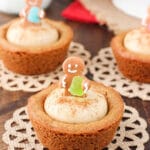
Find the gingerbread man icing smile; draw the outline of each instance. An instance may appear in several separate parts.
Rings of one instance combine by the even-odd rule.
[[[65,87],[65,95],[68,96],[70,95],[75,96],[81,96],[81,97],[86,94],[86,93],[89,88],[89,83],[88,81],[82,74],[83,71],[85,66],[83,60],[78,57],[70,57],[64,61],[63,66],[63,70],[65,74],[65,75],[62,80],[61,83],[61,85],[64,89]]]

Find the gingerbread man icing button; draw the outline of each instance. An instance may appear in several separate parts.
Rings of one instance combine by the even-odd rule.
[[[42,1],[43,0],[26,0],[26,6],[20,14],[21,18],[22,16],[24,20],[24,23],[32,23],[36,24],[40,23],[41,18],[44,18],[45,14],[43,10],[41,9]]]
[[[81,58],[77,57],[70,57],[66,59],[63,64],[63,71],[65,74],[65,75],[62,80],[61,83],[61,88],[62,86],[65,90],[65,96],[80,96],[80,97],[84,96],[89,88],[89,82],[82,74],[85,66],[83,60]]]

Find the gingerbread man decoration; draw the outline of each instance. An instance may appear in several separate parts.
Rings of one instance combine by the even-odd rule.
[[[21,11],[20,15],[23,19],[23,21],[26,25],[27,23],[30,24],[28,23],[35,24],[39,24],[41,19],[44,18],[45,14],[43,10],[44,9],[41,9],[42,0],[25,0],[26,2],[26,7]]]
[[[147,15],[144,19],[143,21],[143,25],[147,27],[146,28],[150,33],[150,6],[149,6],[147,11]]]
[[[70,57],[66,59],[63,64],[63,71],[65,74],[65,75],[62,80],[61,83],[61,88],[62,86],[65,90],[65,96],[76,96],[83,97],[86,93],[89,88],[89,83],[88,79],[85,78],[82,74],[83,71],[85,66],[83,60],[81,58],[77,57]]]

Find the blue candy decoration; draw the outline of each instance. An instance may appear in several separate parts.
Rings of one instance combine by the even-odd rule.
[[[29,12],[27,19],[29,22],[34,23],[39,23],[40,22],[40,18],[39,15],[40,9],[37,7],[32,7]]]

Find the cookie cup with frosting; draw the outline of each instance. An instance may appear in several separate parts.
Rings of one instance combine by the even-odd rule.
[[[73,33],[70,27],[64,23],[47,19],[42,19],[40,24],[36,25],[31,25],[25,26],[21,25],[21,19],[16,19],[0,27],[0,47],[1,51],[0,54],[5,66],[10,70],[17,73],[28,75],[40,74],[49,72],[55,69],[58,65],[62,63],[67,55],[68,48],[71,41],[73,37]]]
[[[150,33],[144,28],[140,28],[132,30],[125,32],[124,32],[114,37],[111,42],[111,46],[119,69],[123,74],[123,75],[132,80],[137,80],[135,81],[150,83]]]
[[[50,149],[56,150],[69,149],[71,150],[76,149],[88,150],[101,149],[111,142],[118,127],[123,114],[124,109],[124,105],[122,100],[119,94],[111,88],[107,87],[102,84],[90,81],[90,86],[91,84],[90,90],[97,93],[103,95],[106,101],[108,107],[104,114],[100,118],[96,118],[97,113],[93,116],[93,120],[87,116],[85,120],[80,120],[78,114],[75,119],[76,120],[66,119],[70,117],[63,118],[58,116],[58,111],[55,109],[51,110],[52,115],[45,110],[46,101],[49,96],[53,95],[53,92],[59,88],[59,84],[57,83],[52,85],[46,89],[36,94],[29,98],[27,108],[30,120],[39,139],[44,146]],[[74,100],[78,101],[77,105],[79,105],[83,102],[83,107],[84,105],[83,112],[88,106],[82,100],[86,99],[83,97],[81,101],[77,96]],[[77,113],[71,109],[70,113],[72,113],[73,117]],[[65,98],[59,103],[68,102]],[[89,111],[89,116],[94,112]],[[60,112],[60,116],[65,113]],[[93,111],[95,111],[97,108],[93,108]],[[66,111],[65,107],[62,111]],[[70,103],[74,105],[74,102]],[[49,109],[53,109],[50,106]],[[54,115],[53,111],[56,112]],[[104,106],[107,106],[104,104],[103,102]]]

